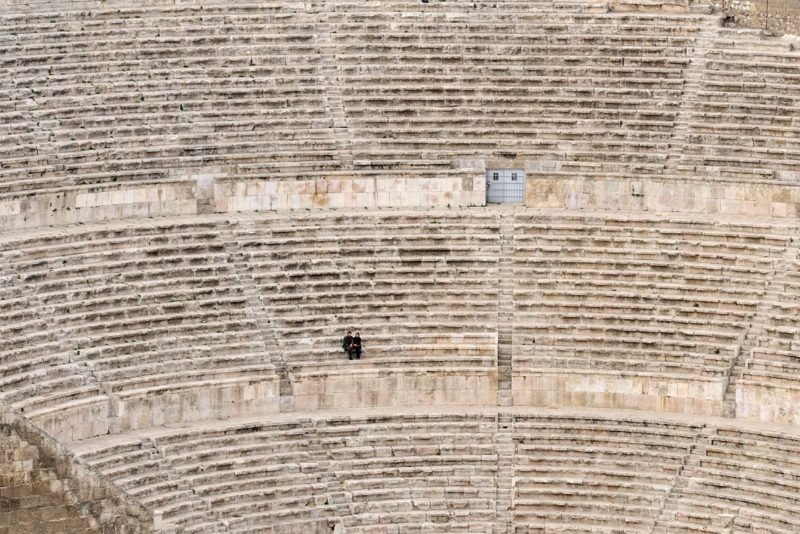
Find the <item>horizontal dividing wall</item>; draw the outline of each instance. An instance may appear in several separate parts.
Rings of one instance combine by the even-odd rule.
[[[27,194],[23,197],[0,199],[0,226],[7,230],[133,218],[220,213],[361,208],[437,208],[483,206],[486,201],[484,172],[466,172],[450,176],[432,177],[325,178],[309,181],[240,180],[233,178],[220,178],[213,181],[210,188],[199,185],[197,181],[130,186],[95,187],[81,191]],[[563,177],[529,172],[525,192],[525,207],[594,211],[635,212],[762,217],[795,219],[800,217],[800,185],[788,182],[750,182],[599,176]]]
[[[406,208],[440,208],[478,206],[485,205],[485,182],[483,172],[465,170],[426,176],[417,174],[387,176],[327,177],[310,180],[287,181],[263,179],[241,179],[212,170],[203,172],[186,180],[168,182],[93,186],[65,191],[33,192],[0,196],[0,229],[7,230],[135,218],[220,213],[321,209],[401,207]]]
[[[215,182],[213,188],[214,211],[219,213],[330,208],[406,208],[425,207],[436,208],[478,206],[485,205],[485,181],[483,173],[466,170],[426,176],[413,173],[384,176],[338,177],[334,176],[312,180],[299,179],[294,181],[246,180],[234,178],[220,179]]]
[[[3,195],[0,199],[0,229],[9,230],[47,226],[60,226],[78,223],[88,223],[109,220],[162,216],[191,215],[198,213],[198,201],[195,182],[175,181],[171,183],[125,185],[107,185],[68,190],[58,190],[47,192],[33,192],[16,195]]]
[[[689,180],[678,178],[646,178],[603,176],[587,176],[579,177],[547,176],[546,171],[533,175],[529,174],[526,184],[525,205],[534,208],[553,208],[571,210],[631,212],[649,212],[657,214],[705,214],[730,216],[787,218],[794,219],[800,217],[800,183],[757,181],[748,182],[707,179]]]
[[[135,218],[218,213],[301,210],[335,208],[379,208],[383,207],[438,208],[480,206],[485,204],[485,182],[483,173],[466,170],[427,176],[413,175],[342,177],[333,176],[311,180],[286,181],[263,179],[241,179],[226,176],[213,169],[200,171],[188,180],[175,180],[168,182],[94,186],[66,191],[34,192],[0,197],[0,229],[7,230]]]

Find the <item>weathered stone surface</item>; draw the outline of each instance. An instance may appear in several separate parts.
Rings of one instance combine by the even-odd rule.
[[[42,534],[47,532],[73,534],[93,532],[107,534],[142,534],[152,532],[152,513],[89,467],[66,448],[4,405],[0,418],[0,518],[0,533]]]
[[[4,1],[0,6],[7,42],[7,112],[9,129],[0,146],[0,230],[144,217],[324,208],[457,207],[485,205],[484,170],[491,168],[526,168],[533,180],[590,181],[593,186],[559,193],[559,184],[539,185],[527,205],[663,210],[679,213],[723,213],[792,218],[797,216],[796,194],[787,203],[771,197],[793,188],[800,170],[797,157],[796,82],[800,43],[797,38],[762,35],[760,31],[723,27],[708,3],[684,0],[616,0],[610,4],[586,0],[556,3],[505,1],[488,6],[438,2],[372,4],[301,2],[252,6],[211,1],[185,5],[158,1],[138,5],[110,0]],[[739,17],[758,19],[761,0],[725,4]],[[690,194],[692,189],[709,181],[739,195]],[[788,2],[773,0],[770,24],[784,28],[774,14],[798,10]],[[497,40],[485,27],[506,27],[511,20],[516,28],[508,40]],[[211,54],[209,47],[220,25],[225,26],[226,46]],[[642,194],[626,195],[630,184],[640,184]]]

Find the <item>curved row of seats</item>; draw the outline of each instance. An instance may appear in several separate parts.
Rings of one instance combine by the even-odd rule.
[[[648,416],[607,415],[497,413],[493,408],[462,413],[376,412],[341,415],[319,413],[310,417],[223,423],[200,423],[177,429],[158,428],[145,438],[136,435],[99,438],[73,444],[76,451],[88,462],[155,511],[164,522],[182,526],[186,532],[249,532],[268,525],[289,531],[324,532],[341,523],[348,532],[403,532],[408,530],[491,532],[496,524],[506,526],[505,508],[516,531],[614,532],[623,529],[640,532],[729,532],[731,528],[788,533],[800,525],[798,486],[800,464],[792,458],[800,446],[798,435],[742,429],[715,421],[704,423]]]
[[[518,402],[556,406],[579,405],[602,405],[613,394],[615,407],[722,414],[722,397],[728,374],[766,292],[792,242],[791,232],[759,224],[706,224],[695,221],[665,221],[634,217],[602,218],[564,216],[554,219],[520,213],[515,219],[513,263],[516,282],[514,296],[514,371],[520,382],[515,387]],[[596,386],[598,382],[626,381],[638,376],[644,381],[626,389]],[[563,387],[546,387],[546,383],[567,382]]]
[[[172,422],[275,412],[278,408],[280,377],[301,384],[296,396],[310,395],[309,409],[428,402],[410,397],[385,397],[396,389],[470,389],[473,403],[485,403],[496,389],[500,285],[511,287],[514,402],[519,405],[600,406],[720,415],[727,382],[740,350],[761,329],[741,385],[758,378],[766,388],[784,388],[777,402],[742,405],[793,411],[794,300],[797,294],[797,263],[781,263],[794,251],[793,228],[754,224],[689,222],[652,217],[581,217],[520,211],[513,216],[513,236],[501,231],[501,210],[320,212],[301,215],[263,214],[235,219],[216,217],[74,227],[5,237],[1,246],[0,326],[4,342],[0,352],[1,398],[65,441]],[[347,329],[361,330],[367,352],[358,366],[348,365],[338,341]],[[393,385],[365,382],[349,393],[346,380],[396,377]],[[499,263],[509,253],[511,280],[501,280]],[[740,412],[745,416],[786,422],[786,416]],[[396,382],[401,373],[415,377],[408,385]],[[769,310],[779,286],[786,289]],[[310,398],[324,394],[338,403]],[[441,374],[449,383],[429,382]]]
[[[737,400],[737,415],[792,424],[800,423],[800,391],[797,380],[800,363],[797,352],[800,347],[800,331],[797,319],[800,308],[800,260],[796,253],[787,262],[782,276],[776,278],[768,300],[763,303],[758,323],[751,333],[743,355],[745,364],[736,378],[739,389]]]
[[[170,180],[173,169],[258,162],[273,178],[318,169],[337,169],[331,119],[325,108],[324,77],[320,69],[321,55],[316,37],[318,18],[299,4],[279,2],[257,6],[128,7],[112,10],[0,17],[5,37],[2,67],[7,73],[4,91],[8,99],[2,110],[6,144],[3,156],[2,191],[9,192],[131,181],[142,182]]]
[[[177,432],[160,430],[146,439],[120,436],[109,440],[102,438],[74,444],[86,460],[161,516],[164,522],[180,525],[188,532],[245,532],[269,525],[321,533],[332,515],[342,515],[347,529],[380,525],[403,526],[443,522],[472,531],[479,525],[484,532],[494,519],[496,455],[493,442],[494,417],[436,416],[401,417],[382,415],[366,418],[339,417],[325,421],[306,420],[277,423],[203,424]]]
[[[3,399],[59,437],[68,440],[106,432],[113,419],[128,416],[117,403],[128,396],[164,398],[170,395],[186,396],[193,389],[217,390],[216,406],[201,406],[199,402],[171,403],[160,412],[154,410],[126,426],[148,426],[172,420],[189,420],[224,414],[230,396],[254,388],[264,394],[258,385],[275,371],[255,323],[247,315],[246,302],[232,266],[228,265],[217,222],[186,221],[173,224],[159,223],[48,232],[39,236],[5,241],[3,321],[4,339],[2,358]],[[62,414],[69,410],[85,412],[72,420]],[[250,399],[254,405],[269,399]]]
[[[9,5],[0,16],[3,80],[1,95],[0,193],[7,195],[134,182],[151,184],[186,180],[200,169],[214,168],[237,179],[286,179],[387,172],[449,174],[459,157],[547,161],[552,172],[565,175],[619,174],[749,179],[789,179],[799,173],[796,120],[797,53],[785,41],[766,42],[755,32],[719,29],[717,17],[685,13],[600,13],[593,2],[383,2],[379,5],[334,0],[326,4],[271,2],[254,5],[163,6],[19,14]]]
[[[240,249],[238,260],[252,277],[272,320],[280,348],[291,368],[315,367],[341,358],[341,349],[330,341],[342,336],[345,329],[362,330],[371,365],[395,365],[400,362],[423,367],[450,365],[494,367],[496,358],[497,295],[500,248],[498,218],[494,212],[426,212],[343,214],[309,214],[292,217],[255,219],[252,225],[240,225],[236,239]]]

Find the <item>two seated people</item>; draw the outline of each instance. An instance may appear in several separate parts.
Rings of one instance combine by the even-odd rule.
[[[354,337],[351,331],[347,331],[347,335],[342,338],[342,348],[348,355],[348,360],[360,359],[362,352],[362,341],[359,332],[356,332]]]

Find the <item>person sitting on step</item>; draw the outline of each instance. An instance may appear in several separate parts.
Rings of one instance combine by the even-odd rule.
[[[352,359],[351,347],[353,338],[352,335],[352,331],[348,330],[346,336],[343,337],[341,342],[344,352],[348,354],[348,359]]]
[[[350,353],[352,360],[352,355],[355,354],[355,359],[360,359],[362,352],[362,341],[359,332],[356,332],[354,337],[352,339],[351,346],[350,344],[351,349]]]

